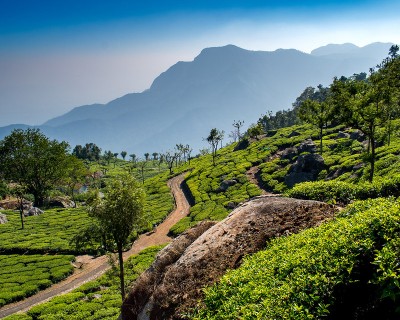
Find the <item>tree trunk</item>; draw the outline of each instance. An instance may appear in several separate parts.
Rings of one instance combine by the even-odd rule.
[[[320,127],[320,155],[322,155],[323,151],[323,144],[322,140],[323,136],[323,129],[324,128]]]
[[[375,146],[374,131],[371,132],[373,132],[371,135],[370,140],[371,154],[370,163],[371,161],[371,166],[369,180],[372,183],[374,175],[375,156]]]
[[[23,198],[20,198],[19,201],[19,209],[20,213],[21,225],[22,229],[24,229],[24,223],[23,208]]]
[[[117,246],[118,251],[119,267],[120,271],[119,275],[120,279],[121,295],[121,296],[123,302],[125,297],[125,293],[124,274],[123,258],[122,251],[122,244],[118,244]]]

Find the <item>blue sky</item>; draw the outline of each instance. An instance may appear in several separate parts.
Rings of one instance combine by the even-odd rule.
[[[307,52],[325,44],[351,42],[360,46],[379,41],[400,44],[400,20],[397,16],[400,11],[400,1],[260,1],[225,0],[221,1],[154,1],[116,0],[110,1],[78,0],[0,0],[0,126],[15,123],[40,124],[50,118],[61,114],[76,106],[98,102],[102,104],[129,92],[140,92],[148,88],[155,77],[179,60],[191,60],[205,47],[233,44],[252,50],[274,50],[280,48],[294,48]]]

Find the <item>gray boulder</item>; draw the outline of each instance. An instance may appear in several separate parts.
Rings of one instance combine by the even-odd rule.
[[[337,138],[350,138],[351,135],[350,134],[345,132],[339,131],[337,135]]]
[[[285,149],[281,152],[281,159],[289,160],[292,161],[294,157],[296,157],[298,154],[298,149],[294,147],[290,147]]]
[[[311,139],[307,139],[301,143],[297,149],[299,154],[306,152],[311,153],[316,153],[317,151],[317,147],[314,142]]]
[[[308,181],[314,181],[318,178],[318,174],[325,168],[324,161],[323,157],[318,154],[306,154],[304,155],[300,155],[297,159],[295,163],[291,166],[285,178],[285,182],[287,186],[291,187],[298,183]]]
[[[36,207],[34,207],[30,208],[26,213],[23,214],[26,216],[37,216],[44,213],[44,211]]]
[[[366,139],[364,134],[359,130],[357,130],[350,133],[350,139],[359,141],[360,142],[364,141]]]
[[[222,181],[218,189],[217,188],[217,192],[225,192],[229,187],[234,185],[237,184],[237,181],[233,179],[231,180],[226,180]]]

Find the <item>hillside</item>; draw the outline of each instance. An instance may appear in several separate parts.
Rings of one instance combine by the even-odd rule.
[[[348,50],[346,46],[336,46],[337,50],[320,48],[309,54],[291,49],[280,49],[272,52],[252,51],[242,49],[232,45],[204,49],[193,61],[177,63],[156,78],[149,89],[141,93],[131,93],[103,105],[97,104],[77,107],[65,114],[50,120],[39,127],[49,137],[67,141],[73,146],[93,141],[104,150],[110,149],[114,151],[125,149],[130,153],[142,154],[146,152],[159,152],[171,148],[177,143],[190,144],[195,151],[204,146],[201,138],[213,127],[217,127],[229,134],[233,120],[244,120],[247,125],[251,124],[255,118],[268,110],[275,111],[289,108],[299,94],[308,86],[316,86],[321,83],[327,85],[334,76],[349,75],[365,71],[385,57],[391,44],[376,43],[356,50]],[[8,134],[14,126],[0,128],[0,139]],[[338,49],[341,54],[337,55]]]

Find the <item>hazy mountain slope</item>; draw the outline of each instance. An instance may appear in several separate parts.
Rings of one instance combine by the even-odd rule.
[[[177,143],[188,143],[196,150],[205,145],[201,138],[206,136],[212,126],[230,132],[233,120],[244,120],[247,126],[268,110],[276,111],[289,108],[298,95],[308,86],[316,86],[321,83],[328,85],[334,76],[349,75],[367,70],[382,60],[389,50],[390,44],[372,44],[363,48],[348,44],[342,46],[332,45],[314,50],[311,55],[292,49],[288,50],[280,49],[273,52],[251,51],[245,50],[232,45],[204,49],[192,62],[178,62],[156,78],[149,89],[141,93],[128,94],[103,105],[98,104],[78,107],[63,115],[48,121],[39,128],[52,137],[69,141],[71,145],[94,142],[104,149],[116,151],[124,150],[141,155],[145,152],[157,152],[171,148]],[[9,127],[0,129],[0,138],[10,131]]]

